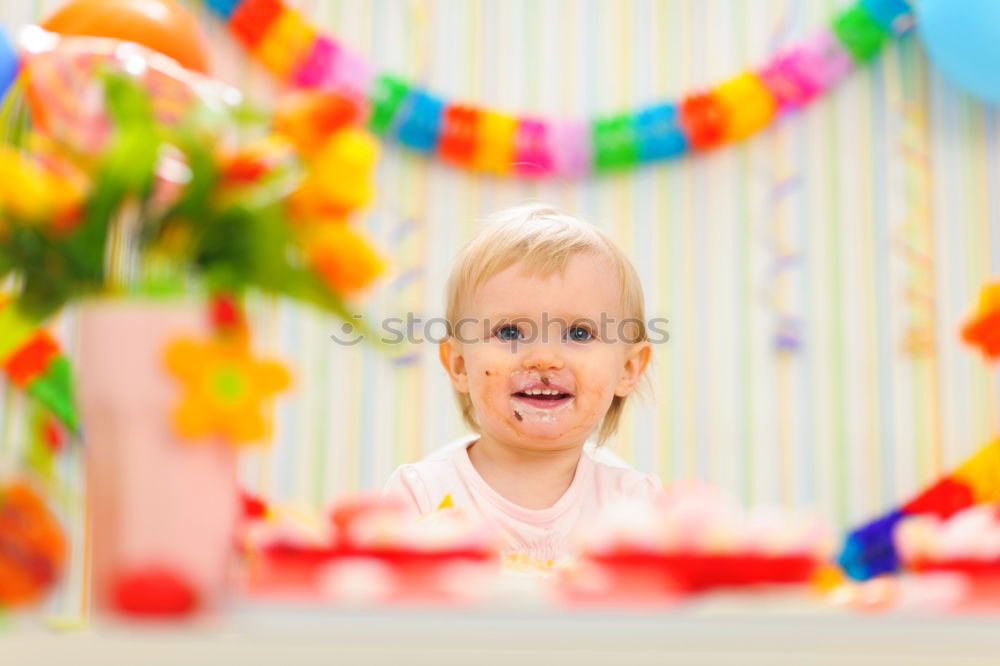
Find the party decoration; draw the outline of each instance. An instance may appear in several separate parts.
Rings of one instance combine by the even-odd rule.
[[[271,25],[282,13],[284,8],[281,2],[274,0],[247,0],[239,3],[229,16],[230,27],[239,40],[247,47],[252,49],[261,41],[265,33]]]
[[[548,127],[542,120],[531,118],[522,118],[519,123],[515,142],[514,169],[525,176],[537,176],[549,172],[552,168],[551,158],[547,149],[547,139]]]
[[[781,214],[781,209],[788,205],[790,199],[801,186],[801,179],[794,174],[784,177],[774,178],[767,199],[768,232],[764,238],[771,256],[767,269],[767,278],[763,300],[773,319],[774,329],[772,336],[773,349],[781,353],[794,353],[802,347],[802,319],[788,303],[783,283],[790,278],[789,274],[800,266],[801,258],[782,227],[782,221],[787,217]]]
[[[409,85],[401,79],[392,75],[382,75],[376,79],[373,85],[373,90],[369,123],[369,128],[376,133],[387,133],[392,125],[393,120],[410,91]]]
[[[884,26],[875,20],[863,4],[859,4],[838,15],[834,22],[834,30],[839,40],[850,53],[855,61],[861,63],[868,61],[880,50],[887,34]]]
[[[726,139],[730,141],[742,139],[763,128],[769,123],[776,110],[776,99],[760,78],[749,71],[719,86],[716,91],[716,97],[724,111],[726,119]]]
[[[184,338],[173,341],[165,351],[165,360],[168,370],[182,383],[184,395],[174,414],[174,423],[180,435],[191,439],[219,435],[235,444],[261,440],[270,433],[270,425],[263,408],[274,394],[286,388],[290,382],[289,372],[280,364],[273,361],[255,359],[251,356],[245,338],[224,337],[219,339],[203,341]]]
[[[161,566],[152,566],[119,574],[115,581],[112,604],[117,611],[124,615],[140,618],[159,618],[182,617],[192,614],[197,608],[199,601],[196,589],[179,573]]]
[[[514,140],[518,122],[515,117],[490,111],[485,111],[479,115],[477,127],[478,134],[477,138],[476,151],[473,158],[473,166],[478,169],[501,174],[506,173],[511,170],[514,153]]]
[[[17,481],[0,486],[0,608],[37,602],[42,596],[59,579],[66,559],[66,542],[59,524],[42,499],[27,483]]]
[[[397,132],[398,139],[404,144],[419,152],[432,152],[437,145],[441,117],[444,109],[444,102],[430,95],[420,92],[416,92],[411,97]]]
[[[643,161],[651,161],[678,156],[687,150],[688,140],[677,121],[677,108],[671,104],[663,104],[640,112],[636,119],[639,159]]]
[[[296,12],[283,9],[264,33],[254,47],[255,56],[268,68],[280,76],[288,76],[303,60],[316,37],[315,30]]]
[[[16,78],[19,65],[19,59],[5,33],[0,28],[0,99],[1,101]]]
[[[475,108],[458,105],[444,108],[438,147],[439,152],[443,159],[457,165],[470,166],[476,151],[476,142],[479,111]]]
[[[680,109],[679,123],[693,148],[704,150],[721,144],[725,137],[727,121],[724,108],[717,97],[711,93],[703,94],[699,93],[688,96],[682,101]]]
[[[914,18],[908,0],[862,0],[861,5],[874,22],[889,34],[900,35],[911,29],[914,24]]]
[[[599,170],[605,170],[630,166],[635,163],[638,157],[638,139],[635,123],[627,113],[599,119],[595,123],[593,129],[593,142],[595,153],[595,167]]]
[[[317,31],[281,0],[205,0],[226,21],[236,38],[277,76],[295,86],[325,89],[358,101],[373,132],[393,138],[414,151],[434,155],[454,165],[501,175],[512,174],[528,178],[552,176],[565,178],[632,167],[637,164],[678,157],[688,152],[707,150],[745,138],[763,129],[781,112],[797,109],[832,87],[856,66],[870,61],[888,40],[904,33],[914,24],[907,0],[861,0],[835,16],[829,26],[760,65],[709,90],[692,91],[676,102],[654,104],[645,109],[603,115],[591,121],[558,120],[516,115],[444,99],[391,73],[373,74],[363,59]]]
[[[945,0],[922,0],[917,6],[919,22],[918,30],[932,62],[937,66],[950,81],[967,92],[985,101],[995,103],[1000,102],[1000,78],[996,73],[996,66],[1000,59],[1000,4],[989,0],[964,0],[960,2]]]
[[[0,362],[10,382],[21,389],[52,413],[70,430],[75,430],[78,424],[78,416],[74,402],[72,377],[69,363],[54,339],[44,329],[36,329],[34,320],[24,315],[16,303],[0,301]]]
[[[906,194],[906,215],[894,238],[893,249],[900,257],[907,269],[908,279],[901,292],[907,305],[907,320],[901,343],[903,351],[912,358],[919,359],[931,358],[936,352],[938,336],[937,332],[936,279],[937,271],[934,247],[934,223],[931,196],[931,173],[928,161],[928,130],[925,110],[922,104],[908,103],[903,106],[901,139],[898,152],[905,167],[903,187]]]
[[[65,35],[80,35],[106,37],[138,43],[173,58],[185,68],[204,73],[208,73],[208,52],[207,41],[200,29],[194,16],[175,0],[70,0],[46,18],[41,25],[47,30]]]
[[[1000,502],[1000,438],[986,446],[950,474],[922,491],[908,501],[849,533],[838,559],[839,564],[850,577],[857,580],[866,580],[882,574],[895,573],[901,566],[894,540],[894,530],[899,522],[909,516],[930,515],[946,520],[960,511],[977,504]]]
[[[964,341],[979,348],[987,360],[995,360],[1000,357],[1000,282],[985,285],[981,290],[976,314],[962,329],[961,333]]]

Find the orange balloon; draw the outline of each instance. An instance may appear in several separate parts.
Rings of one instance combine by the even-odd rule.
[[[173,0],[71,0],[48,17],[41,25],[46,30],[66,35],[81,35],[105,37],[135,42],[172,57],[186,68],[204,73],[208,72],[208,43],[195,18],[190,12]]]

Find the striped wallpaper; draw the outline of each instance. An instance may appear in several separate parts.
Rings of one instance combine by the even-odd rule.
[[[861,519],[912,492],[997,433],[997,377],[974,352],[960,344],[957,332],[983,281],[1000,272],[1000,144],[997,112],[961,95],[929,66],[916,36],[909,36],[815,104],[743,144],[682,161],[577,182],[531,183],[487,177],[454,169],[387,145],[377,171],[378,198],[361,221],[395,261],[394,272],[363,306],[373,316],[439,316],[449,259],[475,230],[478,216],[531,198],[560,205],[610,232],[633,258],[645,284],[649,314],[669,318],[670,341],[655,348],[649,399],[632,409],[612,447],[635,466],[670,480],[695,476],[715,482],[745,500],[815,507],[838,525]],[[380,68],[399,72],[441,94],[499,108],[578,117],[635,107],[726,78],[827,21],[843,0],[304,0],[296,5]],[[252,303],[258,343],[297,368],[298,391],[279,406],[277,441],[270,450],[246,455],[246,483],[277,500],[313,511],[342,489],[380,486],[397,465],[412,460],[464,433],[434,346],[424,344],[388,356],[363,347],[337,347],[329,338],[339,323],[293,304],[263,299]],[[266,104],[276,89],[266,73],[248,62],[213,15],[194,3],[213,44],[217,74]],[[0,451],[10,460],[22,428],[18,401],[3,392]],[[30,21],[59,2],[21,0],[0,5],[0,20],[8,30]],[[72,350],[72,313],[58,329]],[[777,349],[778,334],[795,342],[794,349]]]

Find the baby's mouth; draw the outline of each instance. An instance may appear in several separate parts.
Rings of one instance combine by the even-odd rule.
[[[574,398],[573,394],[560,391],[556,389],[546,389],[541,391],[537,390],[522,391],[511,394],[513,398],[521,402],[526,405],[541,409],[552,409],[560,406],[566,404]]]

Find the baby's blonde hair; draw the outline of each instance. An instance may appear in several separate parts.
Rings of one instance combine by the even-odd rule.
[[[446,286],[446,317],[450,331],[454,331],[468,300],[486,280],[520,261],[528,275],[546,278],[556,272],[563,272],[572,256],[585,253],[590,253],[607,259],[612,267],[612,277],[618,280],[624,318],[635,326],[628,336],[630,342],[647,341],[643,292],[637,272],[628,258],[606,234],[596,227],[557,208],[545,204],[533,203],[498,211],[485,219],[483,228],[457,255]],[[598,429],[598,444],[604,444],[617,428],[628,396],[615,395]],[[455,390],[464,422],[476,433],[481,431],[470,395]]]

